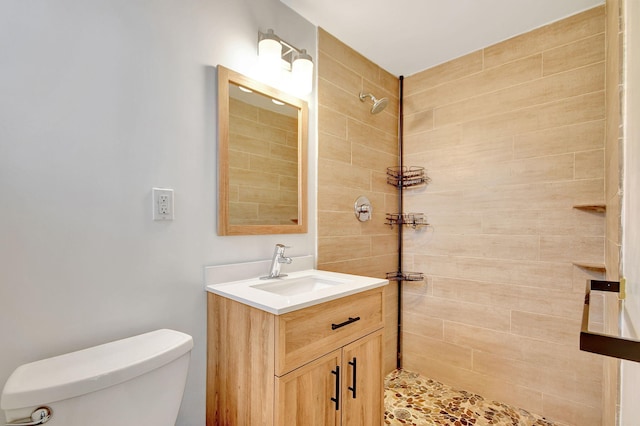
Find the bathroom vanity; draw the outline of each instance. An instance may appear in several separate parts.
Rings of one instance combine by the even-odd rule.
[[[295,273],[284,279],[268,280],[248,280],[208,286],[207,425],[285,425],[290,426],[381,425],[383,420],[383,290],[386,280],[311,270]]]

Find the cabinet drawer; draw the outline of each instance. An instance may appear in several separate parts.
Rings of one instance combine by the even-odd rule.
[[[361,337],[378,329],[382,328],[384,319],[383,308],[383,290],[381,287],[285,314],[276,317],[275,326],[276,330],[275,349],[275,374],[280,376],[311,361],[320,356],[345,345]]]

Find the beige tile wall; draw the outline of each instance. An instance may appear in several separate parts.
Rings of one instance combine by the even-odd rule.
[[[298,217],[298,183],[297,179],[298,163],[298,125],[297,118],[251,105],[231,97],[229,104],[230,131],[229,136],[229,216],[232,225],[291,225]]]
[[[620,254],[622,241],[621,220],[622,154],[623,126],[621,114],[623,45],[624,32],[623,23],[623,2],[619,0],[607,0],[606,5],[606,115],[605,148],[605,199],[607,206],[605,240],[605,262],[607,270],[606,277],[610,280],[618,280],[621,275]],[[619,375],[620,365],[618,360],[607,358],[605,362],[603,390],[605,400],[603,418],[603,426],[613,426],[617,424]],[[618,327],[620,306],[616,296],[608,295],[605,299],[605,310],[604,325],[605,331],[611,334],[618,334]]]
[[[607,54],[606,71],[606,132],[605,169],[606,173],[605,190],[605,200],[607,204],[606,246],[605,259],[607,265],[607,278],[614,280],[619,279],[621,236],[621,200],[620,193],[622,184],[621,171],[622,120],[621,116],[622,54],[622,46],[623,38],[621,2],[617,0],[608,0],[607,5],[607,27],[606,50]]]
[[[604,265],[605,241],[605,214],[574,209],[577,204],[605,202],[605,6],[579,14],[405,78],[405,165],[425,167],[432,181],[426,188],[405,191],[405,211],[425,212],[434,227],[424,231],[404,232],[404,269],[426,273],[426,282],[404,286],[404,367],[446,383],[528,409],[568,425],[601,425],[603,421],[603,358],[579,350],[578,343],[586,278],[601,277],[603,273],[577,266],[573,262]]]
[[[398,165],[398,79],[371,62],[323,30],[319,29],[318,88],[318,269],[380,277],[397,270],[398,243],[397,230],[385,225],[385,212],[398,212],[398,197],[396,189],[386,183],[386,168]],[[397,288],[393,282],[386,288],[385,369],[390,372],[396,366]],[[367,196],[373,205],[373,220],[359,223],[354,214],[354,204],[359,195]],[[363,103],[358,99],[361,91],[373,93],[377,98],[386,97],[391,101],[385,110],[375,116],[370,113],[371,102]]]

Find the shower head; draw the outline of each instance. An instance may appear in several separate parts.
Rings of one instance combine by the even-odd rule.
[[[373,105],[371,111],[372,114],[376,114],[380,112],[385,109],[388,104],[388,99],[386,98],[376,99],[373,95],[369,93],[365,94],[361,92],[359,96],[360,99],[363,103],[367,97],[371,98],[372,102],[373,100]]]

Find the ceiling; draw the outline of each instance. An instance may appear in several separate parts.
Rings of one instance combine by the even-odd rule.
[[[601,4],[603,0],[321,0],[280,0],[313,24],[321,27],[384,69],[397,76],[407,76],[496,43]]]

